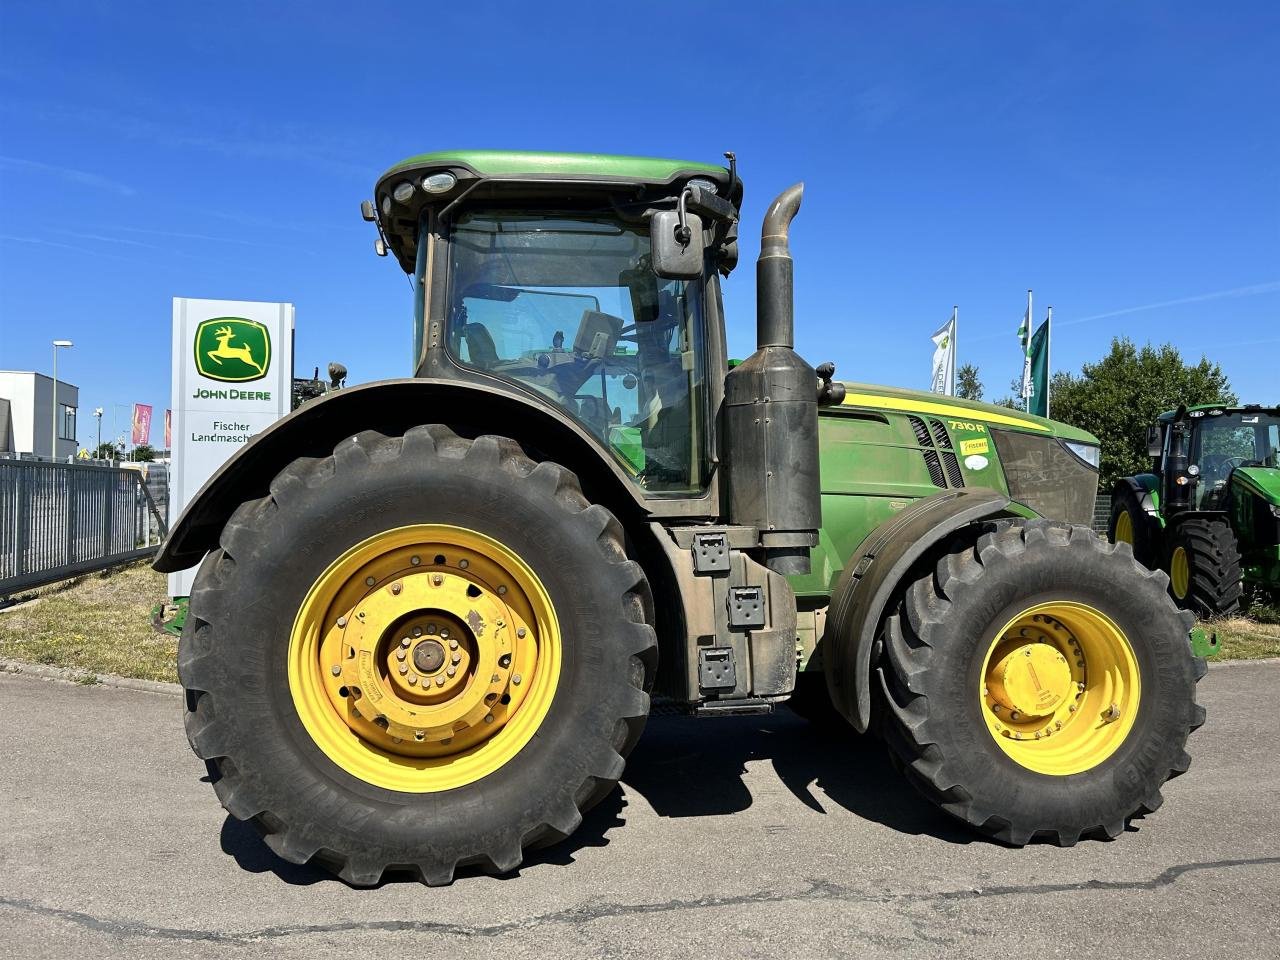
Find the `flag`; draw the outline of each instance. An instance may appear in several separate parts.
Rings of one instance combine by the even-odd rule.
[[[164,446],[167,451],[172,449],[171,437],[172,409],[166,409],[164,419]]]
[[[1023,367],[1022,382],[1020,394],[1024,402],[1023,406],[1026,410],[1032,387],[1031,380],[1031,354],[1030,350],[1032,317],[1032,290],[1028,289],[1027,294],[1027,307],[1018,333],[1023,355]]]
[[[135,403],[133,408],[132,429],[132,442],[134,446],[145,444],[149,442],[152,409],[150,405]]]
[[[932,341],[935,347],[932,364],[931,392],[951,396],[955,393],[955,375],[957,308],[953,308],[953,317],[932,335]]]
[[[1052,312],[1051,307],[1046,319],[1031,337],[1027,352],[1030,383],[1027,406],[1027,412],[1048,418],[1050,395],[1050,332]]]

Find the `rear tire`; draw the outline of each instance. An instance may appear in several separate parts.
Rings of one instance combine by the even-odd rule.
[[[1126,485],[1113,492],[1111,514],[1108,526],[1108,540],[1112,543],[1124,542],[1130,545],[1135,559],[1142,565],[1153,569],[1158,566],[1158,553],[1153,539],[1150,518],[1131,489]]]
[[[1042,836],[1068,846],[1083,836],[1117,837],[1129,819],[1155,810],[1161,803],[1160,785],[1188,768],[1185,740],[1204,720],[1204,710],[1195,703],[1195,683],[1205,671],[1204,661],[1193,656],[1188,635],[1193,619],[1175,608],[1165,592],[1165,575],[1138,567],[1127,547],[1106,544],[1086,528],[1041,520],[983,524],[972,538],[959,540],[906,588],[898,608],[886,621],[882,636],[885,651],[877,667],[883,736],[910,781],[931,802],[980,831],[1014,846]],[[1110,700],[1116,687],[1098,693],[1109,665],[1093,656],[1065,686],[1077,700],[1064,699],[1066,725],[1041,738],[1000,742],[986,698],[992,652],[1011,642],[1033,645],[1037,632],[1056,642],[1061,635],[1053,617],[1018,617],[1048,609],[1084,642],[1083,616],[1113,625],[1123,647],[1132,652],[1131,700],[1124,720],[1097,714],[1098,695]],[[1082,743],[1080,755],[1057,761],[1047,750],[1075,742]],[[1007,627],[1034,619],[1030,632],[1006,632]],[[1053,649],[1054,670],[1069,669]],[[1078,646],[1060,646],[1075,661]],[[1044,773],[1057,763],[1060,774]],[[1075,677],[1084,678],[1078,696]]]
[[[179,674],[186,691],[186,728],[193,750],[210,765],[218,798],[234,817],[252,822],[277,854],[293,863],[316,862],[355,886],[378,884],[387,870],[409,873],[432,885],[449,883],[460,865],[498,874],[519,867],[524,849],[546,845],[573,833],[586,810],[613,789],[645,723],[656,662],[651,599],[644,573],[624,552],[622,527],[607,510],[586,500],[573,473],[551,462],[534,463],[512,440],[486,436],[466,441],[442,426],[421,426],[394,438],[367,431],[342,442],[330,458],[297,460],[272,482],[270,495],[240,506],[198,573],[179,652]],[[392,790],[356,762],[337,762],[334,751],[359,733],[338,724],[330,742],[314,732],[329,700],[301,701],[297,647],[300,616],[337,564],[390,531],[444,528],[473,531],[477,542],[498,543],[520,560],[548,599],[557,651],[538,719],[517,726],[518,711],[534,700],[535,675],[517,676],[522,648],[512,639],[510,719],[494,724],[481,704],[469,730],[420,748],[436,748],[471,734],[491,736],[465,757],[492,756],[499,738],[513,729],[511,755],[468,782],[455,783],[461,752],[443,767],[420,767],[421,756],[394,756],[408,740],[354,741],[357,758],[384,750],[407,788]],[[470,576],[507,603],[492,602],[487,624],[474,615],[482,600],[461,600],[465,621],[492,645],[515,625],[517,584],[498,591],[506,572],[484,581],[479,564],[419,550],[414,542],[404,548],[403,568],[367,591],[363,568],[344,587],[347,607],[369,605],[371,622],[390,595],[442,597],[430,591],[438,570],[447,589],[456,578],[458,597]],[[400,612],[384,632],[394,636],[385,659],[387,685],[395,681],[397,642],[408,622]],[[446,691],[444,667],[423,656],[423,686]],[[353,630],[327,612],[316,621],[345,645]],[[541,634],[547,617],[536,615],[521,636]],[[469,682],[488,690],[488,661]],[[319,662],[317,686],[328,682],[331,659]],[[374,718],[348,710],[375,735]]]
[[[1237,541],[1226,519],[1189,518],[1178,523],[1169,539],[1170,549],[1167,565],[1170,576],[1170,592],[1177,604],[1204,619],[1237,615],[1241,612],[1243,591],[1241,561]]]

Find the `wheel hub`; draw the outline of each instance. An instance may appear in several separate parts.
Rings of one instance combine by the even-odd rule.
[[[1074,690],[1070,667],[1066,658],[1054,645],[1042,642],[1020,644],[1011,650],[989,670],[988,689],[994,700],[1008,710],[1030,717],[1040,717],[1052,714],[1065,702]]]
[[[433,674],[443,666],[446,656],[444,647],[437,640],[423,640],[414,648],[413,657],[414,664],[421,673]]]

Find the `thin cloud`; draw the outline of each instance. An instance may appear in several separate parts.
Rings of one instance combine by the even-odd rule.
[[[1264,283],[1201,294],[1189,297],[1157,302],[1125,308],[1089,316],[1064,320],[1054,320],[1057,326],[1072,325],[1152,310],[1194,303],[1251,296],[1280,291],[1280,281],[1270,281]]]
[[[240,238],[224,237],[195,233],[120,226],[115,228],[123,232],[176,239],[185,239],[225,243],[254,247],[273,249],[279,249],[283,244],[245,240]]]
[[[33,171],[49,174],[85,186],[108,190],[121,196],[130,197],[136,195],[137,191],[133,187],[94,173],[73,168],[64,167],[21,158],[0,155],[0,167]]]
[[[133,258],[124,257],[70,244],[35,237],[8,235],[0,235],[0,241],[55,248],[72,251],[84,255],[118,260],[131,263],[138,262]]]

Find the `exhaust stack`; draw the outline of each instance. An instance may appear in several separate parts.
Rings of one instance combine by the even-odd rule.
[[[760,255],[757,262],[757,351],[728,374],[725,385],[725,424],[722,460],[727,467],[730,517],[732,523],[756,527],[767,567],[782,575],[804,574],[810,572],[810,548],[817,544],[821,518],[820,509],[817,380],[816,371],[794,352],[793,266],[788,243],[790,224],[800,207],[804,184],[797,184],[782,192],[771,204],[762,224]]]

